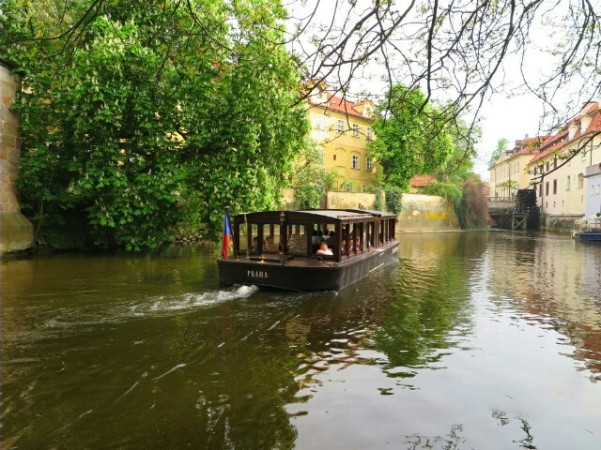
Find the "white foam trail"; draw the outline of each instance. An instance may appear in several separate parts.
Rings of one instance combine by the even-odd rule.
[[[199,308],[208,307],[225,302],[249,297],[258,290],[258,286],[236,286],[230,289],[204,292],[202,293],[187,293],[174,296],[164,296],[154,297],[147,300],[140,304],[135,305],[129,310],[133,315],[140,316],[151,314],[187,311]]]

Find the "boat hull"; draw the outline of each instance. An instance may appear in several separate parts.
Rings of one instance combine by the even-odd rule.
[[[253,260],[246,258],[218,260],[219,276],[220,283],[228,285],[237,284],[251,284],[266,287],[297,291],[328,290],[340,290],[361,279],[380,268],[397,260],[398,242],[394,241],[383,247],[338,262],[322,259],[301,257],[281,260],[276,255],[270,260]]]
[[[574,232],[573,235],[574,239],[587,242],[601,242],[601,232]]]

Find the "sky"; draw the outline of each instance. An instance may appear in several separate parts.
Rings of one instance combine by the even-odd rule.
[[[503,138],[507,139],[509,143],[507,149],[512,148],[515,141],[526,136],[533,137],[539,134],[539,122],[542,112],[538,100],[530,96],[525,95],[509,98],[499,94],[494,94],[493,98],[484,105],[481,116],[482,137],[477,146],[478,153],[474,161],[474,171],[480,175],[483,180],[489,181],[488,165],[492,152],[496,149],[498,141]]]

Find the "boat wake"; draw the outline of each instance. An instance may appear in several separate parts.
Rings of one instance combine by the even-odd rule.
[[[190,311],[196,309],[210,307],[222,303],[230,301],[249,297],[259,289],[257,286],[238,285],[228,289],[198,293],[187,293],[175,295],[166,295],[150,298],[141,303],[131,306],[130,310],[130,314],[134,316],[139,316],[167,314]]]

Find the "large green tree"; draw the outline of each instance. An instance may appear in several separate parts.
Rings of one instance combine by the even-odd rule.
[[[24,76],[22,102],[18,105],[22,117],[23,137],[20,187],[24,211],[36,222],[38,239],[56,246],[90,245],[131,249],[152,248],[171,238],[175,224],[187,219],[181,214],[190,211],[190,203],[199,210],[194,217],[197,227],[204,225],[209,233],[216,233],[224,206],[237,210],[275,205],[296,153],[304,146],[307,125],[303,109],[297,105],[299,75],[292,60],[282,45],[284,12],[278,0],[186,0],[113,1],[91,0],[79,2],[6,0],[0,21],[3,32],[0,51],[18,64]]]
[[[370,143],[370,152],[382,166],[385,184],[389,187],[405,189],[408,185],[410,179],[416,174],[430,174],[445,165],[454,150],[453,138],[448,131],[450,118],[428,101],[423,92],[416,88],[408,89],[402,85],[395,85],[389,92],[385,100],[379,105],[377,118],[373,126],[377,139]]]

